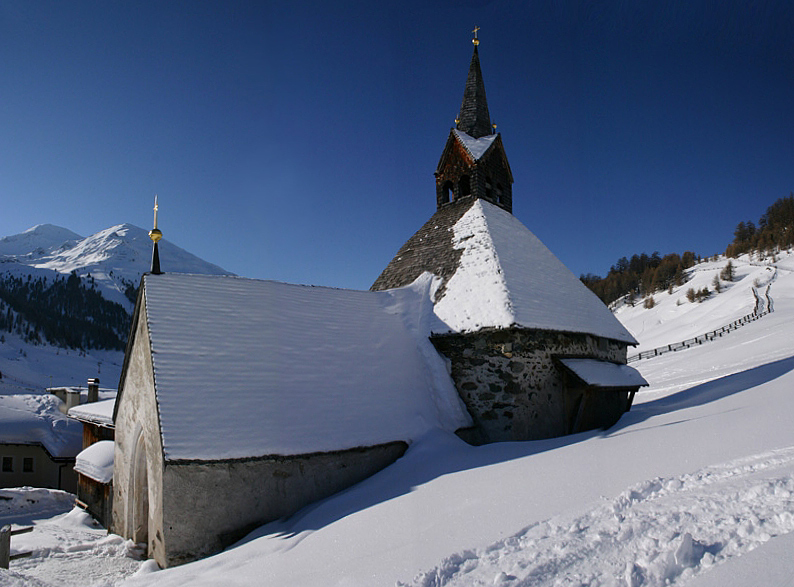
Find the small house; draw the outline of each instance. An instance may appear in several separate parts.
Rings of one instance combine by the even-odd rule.
[[[87,511],[106,528],[110,525],[112,518],[112,494],[114,443],[115,431],[112,417],[115,404],[115,397],[98,401],[98,380],[89,380],[89,390],[88,399],[93,401],[71,408],[68,413],[69,417],[82,423],[83,429],[82,451],[76,456],[74,469],[77,474],[77,503]]]
[[[13,487],[30,486],[65,490],[74,493],[77,487],[77,479],[74,469],[75,458],[81,447],[81,429],[78,423],[66,417],[61,411],[62,401],[53,395],[41,394],[17,394],[0,396],[0,487]]]

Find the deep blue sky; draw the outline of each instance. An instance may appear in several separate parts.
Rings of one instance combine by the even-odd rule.
[[[60,224],[85,236],[123,221],[150,228],[154,193],[160,197],[160,226],[168,240],[241,276],[364,289],[436,208],[433,173],[461,102],[472,49],[470,30],[480,25],[480,54],[491,116],[498,125],[514,175],[514,214],[575,273],[604,273],[623,254],[693,250],[705,256],[725,249],[739,220],[757,220],[770,204],[794,191],[794,2],[676,2],[344,2],[151,2],[2,0],[0,10],[0,235],[16,234],[38,223]]]

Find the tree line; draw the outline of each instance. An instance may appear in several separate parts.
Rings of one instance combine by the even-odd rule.
[[[0,275],[0,330],[17,334],[27,342],[34,344],[49,343],[60,347],[85,350],[94,349],[124,350],[132,318],[120,304],[106,300],[96,288],[93,278],[89,276],[82,278],[73,272],[66,277],[52,279],[43,277]]]
[[[689,250],[682,254],[670,253],[662,257],[657,251],[650,255],[644,253],[622,258],[611,267],[605,278],[589,273],[580,276],[581,281],[589,288],[607,305],[625,296],[629,304],[633,304],[637,298],[651,296],[656,292],[682,285],[686,281],[685,270],[700,262],[702,258]],[[757,225],[751,221],[740,222],[734,232],[734,239],[725,251],[726,257],[736,257],[747,252],[773,256],[776,251],[794,246],[794,193],[788,197],[779,199],[766,210]],[[690,301],[701,301],[711,293],[707,289],[697,292],[693,290],[686,295]],[[733,277],[733,266],[729,263],[721,276],[729,282]],[[715,277],[715,290],[719,291],[719,280]]]
[[[636,254],[630,258],[622,257],[610,269],[606,277],[602,277],[589,273],[580,277],[581,281],[597,295],[604,303],[608,305],[624,296],[628,296],[628,302],[633,303],[637,297],[645,297],[674,286],[681,286],[685,281],[685,270],[693,266],[702,259],[693,252],[687,251],[682,254],[672,253],[660,256],[659,252]]]
[[[756,253],[773,255],[777,251],[794,246],[794,193],[788,197],[779,199],[769,207],[759,220],[757,225],[751,221],[743,221],[738,224],[734,232],[734,240],[726,247],[725,256],[734,258],[746,253]]]

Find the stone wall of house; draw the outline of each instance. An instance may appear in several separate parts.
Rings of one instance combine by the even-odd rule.
[[[458,390],[474,421],[474,428],[458,432],[466,440],[476,444],[499,441],[514,441],[548,438],[568,434],[575,398],[566,392],[562,371],[553,362],[553,357],[566,356],[586,357],[621,363],[626,363],[626,344],[589,335],[526,329],[502,329],[463,334],[435,335],[431,339],[437,350],[451,360],[451,374]]]
[[[188,562],[219,551],[260,525],[292,514],[307,505],[359,482],[392,463],[406,451],[407,443],[393,442],[377,446],[333,452],[283,457],[272,457],[218,461],[188,461],[166,462],[163,478],[163,519],[167,567]]]
[[[116,407],[112,520],[110,531],[139,542],[147,542],[147,555],[155,559],[160,566],[165,566],[166,562],[162,522],[162,492],[163,452],[154,387],[153,370],[147,322],[143,304],[137,304],[138,311],[133,324],[133,346],[128,350]]]

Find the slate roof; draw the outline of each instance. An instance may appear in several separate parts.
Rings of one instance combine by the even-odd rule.
[[[474,204],[474,198],[464,198],[446,205],[437,211],[401,248],[369,289],[376,291],[400,287],[410,284],[426,271],[442,278],[444,284],[456,271],[462,251],[456,249],[452,246],[453,226]]]
[[[403,286],[426,270],[442,278],[442,284],[435,296],[434,313],[446,326],[443,332],[471,332],[486,328],[518,327],[589,334],[633,344],[637,342],[596,296],[550,252],[548,248],[513,215],[483,200],[460,200],[438,211],[402,248],[372,286],[374,290]]]
[[[475,45],[466,83],[461,107],[456,128],[475,138],[479,138],[483,136],[492,134],[493,130],[490,119],[486,98],[484,82],[480,65],[477,45]]]
[[[419,312],[422,304],[404,302],[412,296],[427,296],[426,292],[367,292],[304,286],[226,276],[165,274],[144,276],[143,299],[150,338],[165,460],[215,460],[334,451],[395,441],[408,441],[438,426],[452,431],[471,422],[442,363],[425,334],[419,335],[405,325],[412,311]],[[125,393],[123,373],[119,403]]]

